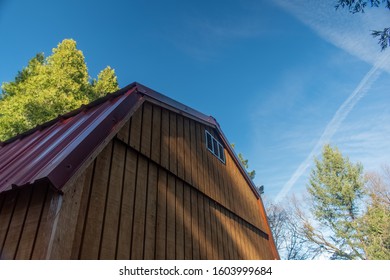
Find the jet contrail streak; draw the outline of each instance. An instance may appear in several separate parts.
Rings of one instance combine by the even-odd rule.
[[[342,104],[334,115],[332,119],[327,125],[324,131],[314,147],[304,161],[298,167],[290,178],[284,185],[275,198],[275,203],[278,203],[281,199],[285,197],[298,180],[306,171],[310,166],[312,162],[313,158],[318,152],[324,144],[328,143],[332,137],[336,132],[340,126],[343,121],[358,102],[365,94],[370,88],[372,84],[379,76],[381,72],[381,67],[386,60],[387,56],[383,56],[378,63],[375,64],[370,70],[363,78],[358,85],[343,104]]]

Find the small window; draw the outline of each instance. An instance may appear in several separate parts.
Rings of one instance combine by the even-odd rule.
[[[220,143],[218,146],[219,152],[219,156],[222,162],[225,162],[224,151],[223,147]]]
[[[223,145],[216,139],[206,130],[205,132],[206,134],[206,145],[209,151],[218,158],[221,162],[225,163],[225,158]]]
[[[206,138],[207,148],[211,151],[213,151],[213,147],[212,138],[211,134],[209,134],[206,130]]]
[[[213,138],[213,153],[218,157],[219,157],[219,153],[218,146],[219,143],[217,142],[215,138]]]

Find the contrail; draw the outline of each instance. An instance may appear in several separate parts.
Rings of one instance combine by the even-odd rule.
[[[304,161],[298,167],[290,178],[284,185],[280,191],[277,195],[275,199],[275,203],[278,203],[281,199],[285,197],[286,195],[295,184],[299,178],[303,175],[310,166],[312,162],[313,158],[318,152],[324,144],[328,143],[332,137],[336,132],[340,126],[343,121],[358,102],[366,93],[370,88],[372,84],[379,76],[381,72],[381,66],[385,63],[387,56],[382,56],[381,58],[370,70],[363,78],[358,85],[343,104],[339,108],[334,115],[331,121],[327,125],[324,131],[314,147]]]

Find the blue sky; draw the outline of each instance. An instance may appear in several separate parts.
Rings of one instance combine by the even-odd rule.
[[[382,164],[390,164],[390,50],[381,53],[376,41],[370,35],[370,30],[382,28],[389,25],[389,10],[367,8],[366,13],[353,15],[343,10],[334,11],[334,0],[306,1],[302,0],[226,1],[157,1],[149,0],[117,1],[77,1],[73,0],[57,1],[22,1],[0,0],[0,82],[10,81],[38,51],[50,55],[52,48],[65,38],[74,38],[84,54],[91,77],[96,78],[98,72],[108,65],[115,69],[121,87],[137,81],[217,119],[228,138],[249,161],[250,168],[256,170],[255,184],[265,186],[266,198],[271,201],[283,199],[289,193],[302,193],[306,186],[307,178],[314,156],[318,155],[323,144],[328,143],[335,145],[353,161],[362,161],[366,171],[378,170]]]

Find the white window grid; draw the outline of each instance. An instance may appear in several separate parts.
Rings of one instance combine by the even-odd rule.
[[[226,161],[225,160],[224,148],[222,144],[206,130],[205,131],[206,145],[207,149],[223,163],[225,164]]]

